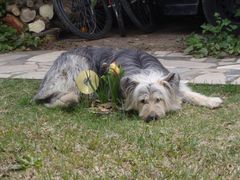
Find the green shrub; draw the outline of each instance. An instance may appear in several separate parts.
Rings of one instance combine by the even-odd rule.
[[[218,58],[222,58],[226,56],[236,55],[240,55],[240,40],[239,36],[235,34],[235,32],[238,27],[239,26],[234,25],[230,20],[226,19],[222,19],[219,14],[215,13],[216,21],[216,26],[210,25],[212,24],[204,24],[201,26],[202,30],[202,34],[200,35],[199,35],[195,33],[191,34],[190,36],[186,38],[186,42],[187,48],[185,49],[185,53],[194,55],[196,57],[200,58],[208,56],[213,56]]]
[[[24,49],[33,47],[37,47],[40,43],[40,38],[32,36],[32,35],[28,33],[24,33],[20,34],[13,28],[6,25],[0,22],[0,53],[3,53],[18,49]]]
[[[122,104],[120,94],[120,81],[124,74],[124,72],[122,68],[114,63],[112,63],[108,72],[103,75],[100,79],[100,83],[98,88],[96,92],[99,100],[100,100],[101,103],[111,102],[114,105],[120,105]],[[115,69],[117,69],[117,71],[113,70],[111,67],[111,66]]]

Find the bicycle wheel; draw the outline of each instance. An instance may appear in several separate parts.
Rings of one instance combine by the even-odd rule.
[[[115,15],[118,25],[119,29],[119,32],[122,37],[126,36],[126,32],[123,18],[122,11],[122,6],[119,0],[112,0],[111,4],[112,4],[113,11]]]
[[[149,33],[153,31],[154,29],[155,23],[154,25],[153,15],[151,9],[151,4],[148,2],[150,1],[142,0],[121,0],[121,1],[123,8],[126,12],[132,22],[139,28],[143,31],[147,33]]]
[[[208,21],[213,24],[216,24],[216,19],[214,15],[216,12],[220,14],[220,15],[223,19],[226,18],[230,20],[233,23],[237,25],[240,25],[240,18],[237,16],[236,15],[237,12],[240,8],[240,1],[238,0],[202,0],[202,5],[205,16]]]
[[[89,39],[89,40],[102,38],[103,37],[110,31],[112,24],[112,17],[111,13],[106,4],[104,0],[94,0],[96,1],[88,0],[53,0],[54,7],[57,15],[64,25],[73,33],[78,36],[82,38]]]

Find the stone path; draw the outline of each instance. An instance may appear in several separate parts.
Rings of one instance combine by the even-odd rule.
[[[193,83],[214,84],[240,84],[240,58],[229,58],[220,60],[212,58],[208,58],[196,59],[190,56],[187,56],[180,53],[176,53],[163,51],[150,52],[159,59],[170,71],[177,72],[181,75],[181,78],[185,81]],[[55,59],[64,51],[32,51],[30,52],[19,52],[4,54],[0,54],[0,78],[10,78],[33,79],[42,79],[52,64]]]

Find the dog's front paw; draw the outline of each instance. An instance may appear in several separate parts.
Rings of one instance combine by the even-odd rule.
[[[223,102],[223,100],[221,98],[217,97],[213,97],[209,99],[208,103],[208,107],[212,109],[219,107]]]

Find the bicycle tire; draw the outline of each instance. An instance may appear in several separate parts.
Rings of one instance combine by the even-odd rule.
[[[96,0],[96,3],[94,7],[87,2],[91,2],[87,0],[84,1],[80,0],[76,1],[78,0],[72,0],[72,3],[67,0],[53,0],[53,3],[55,11],[62,23],[74,34],[82,38],[90,40],[99,39],[105,36],[110,30],[112,26],[112,16],[111,12],[108,8],[104,0]],[[71,3],[71,7],[65,7],[65,10],[64,7],[64,1],[69,4],[70,3]],[[73,3],[75,3],[76,7],[73,7]],[[103,21],[103,25],[98,24]],[[77,18],[77,22],[73,20]],[[88,14],[86,13],[90,13],[90,15]],[[85,8],[83,9],[80,8]],[[103,14],[100,13],[105,13]]]
[[[115,15],[118,25],[119,31],[121,37],[125,37],[126,35],[126,31],[123,17],[122,10],[122,6],[119,0],[113,0],[114,3],[112,5],[113,11]]]
[[[150,4],[146,3],[146,1],[144,0],[121,0],[121,5],[122,3],[123,8],[132,22],[140,29],[144,32],[147,33],[153,32],[155,25],[153,18],[153,13],[152,15]],[[130,1],[132,2],[129,2]]]
[[[239,10],[240,4],[230,2],[232,1],[222,0],[202,0],[202,6],[204,14],[208,22],[214,25],[216,24],[216,18],[214,15],[215,13],[219,13],[222,19],[228,18],[233,24],[240,25],[240,18],[236,16],[235,15],[235,14],[238,8]]]

